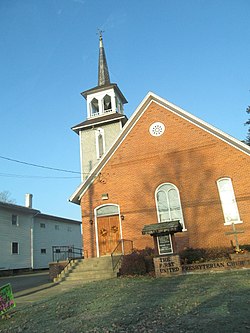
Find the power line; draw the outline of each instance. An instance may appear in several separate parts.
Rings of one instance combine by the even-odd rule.
[[[44,176],[34,176],[24,175],[12,174],[4,173],[0,173],[0,177],[18,178],[23,178],[21,179],[25,178],[42,179],[76,179],[77,177],[77,180],[80,176],[65,177],[61,176],[63,177]]]
[[[51,167],[46,166],[42,165],[35,164],[22,161],[10,158],[2,156],[0,156],[1,159],[7,160],[12,162],[16,162],[17,163],[31,166],[39,168],[47,169],[61,172],[72,173],[77,174],[81,174],[81,172],[74,171],[63,169],[62,169]]]

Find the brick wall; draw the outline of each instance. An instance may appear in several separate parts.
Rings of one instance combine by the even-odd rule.
[[[241,218],[244,223],[236,226],[246,232],[238,237],[241,244],[249,243],[250,227],[250,193],[249,189],[250,175],[249,156],[195,125],[155,103],[152,103],[133,128],[103,169],[100,176],[96,178],[90,189],[86,192],[81,201],[83,220],[83,231],[84,249],[88,251],[89,256],[96,256],[95,223],[90,225],[89,220],[94,220],[94,208],[102,204],[111,203],[119,205],[121,213],[125,218],[122,222],[123,239],[133,239],[135,248],[153,247],[153,239],[149,236],[142,236],[141,231],[145,224],[157,223],[157,215],[155,203],[155,190],[160,184],[168,182],[174,184],[179,190],[185,225],[188,230],[176,235],[177,250],[179,251],[185,247],[203,247],[226,246],[230,245],[231,236],[225,236],[225,232],[231,230],[230,226],[224,226],[224,218],[219,198],[216,181],[223,177],[231,177]],[[149,126],[156,121],[161,121],[166,127],[164,134],[158,137],[151,136],[149,132]],[[109,199],[104,201],[101,197],[103,193],[108,193]]]

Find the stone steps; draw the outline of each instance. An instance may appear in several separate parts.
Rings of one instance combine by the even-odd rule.
[[[87,283],[93,281],[109,279],[117,277],[118,267],[114,272],[112,266],[112,261],[111,257],[103,257],[99,258],[81,259],[76,260],[69,265],[59,274],[57,278],[54,279],[54,282],[59,283],[76,285],[78,284]]]

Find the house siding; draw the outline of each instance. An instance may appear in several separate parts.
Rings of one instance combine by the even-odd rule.
[[[80,224],[76,223],[72,223],[60,222],[53,220],[36,217],[34,223],[34,269],[43,268],[48,268],[48,263],[53,261],[52,246],[73,246],[82,249],[82,243],[81,228]],[[41,249],[46,249],[46,254],[41,254]],[[45,228],[41,228],[40,225],[41,223],[45,224]],[[60,229],[55,229],[57,225]],[[69,227],[72,231],[67,231]]]
[[[31,269],[48,268],[53,258],[52,253],[52,246],[73,246],[82,249],[81,223],[77,221],[39,213],[39,211],[20,206],[8,204],[0,203],[0,270]],[[12,242],[18,242],[18,254],[12,254]],[[12,214],[18,215],[18,225],[12,225]],[[46,249],[46,254],[41,254],[41,249]],[[40,223],[45,224],[45,228],[40,228]],[[55,225],[59,225],[59,230],[56,230]],[[71,231],[68,230],[69,227]]]
[[[31,257],[30,253],[31,245],[31,238],[30,231],[32,224],[32,215],[28,215],[7,210],[0,209],[0,270],[7,270],[25,268],[31,268]],[[17,242],[19,249],[18,254],[12,254],[12,242]],[[18,215],[18,226],[12,225],[12,214]]]

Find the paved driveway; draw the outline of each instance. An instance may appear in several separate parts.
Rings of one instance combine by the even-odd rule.
[[[46,284],[50,283],[49,276],[49,272],[47,271],[39,271],[41,272],[36,272],[25,274],[6,277],[0,277],[0,287],[8,283],[10,283],[12,287],[13,293],[17,293],[18,292],[27,290],[31,288],[42,287],[40,288],[45,287]]]

